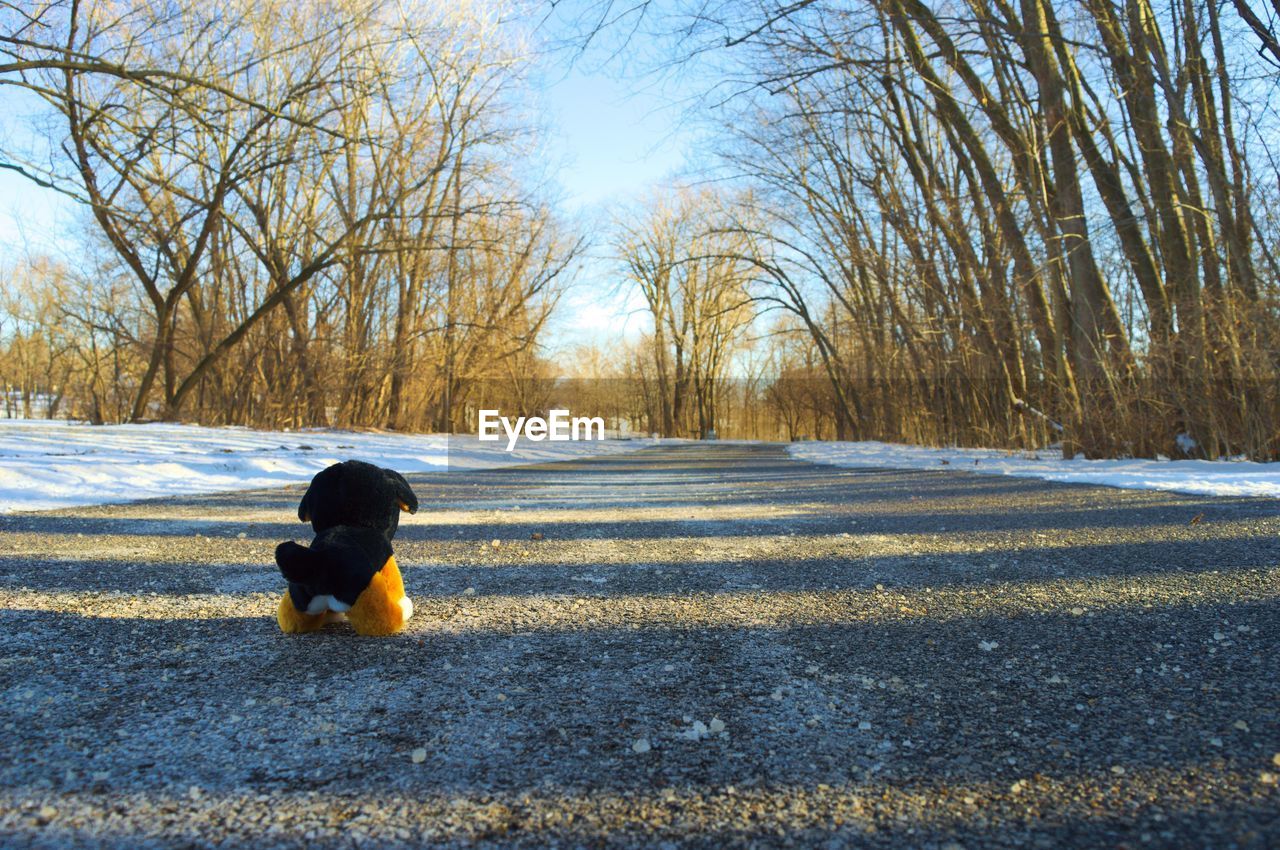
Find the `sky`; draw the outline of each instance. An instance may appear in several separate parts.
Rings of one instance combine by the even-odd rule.
[[[560,176],[569,208],[577,210],[637,196],[682,166],[690,139],[680,120],[680,105],[658,90],[643,87],[634,80],[622,81],[585,66],[576,66],[547,87],[544,96],[552,129],[550,143],[568,158],[568,167]]]
[[[607,257],[607,225],[683,166],[693,146],[693,135],[683,119],[683,107],[676,96],[653,81],[630,73],[625,80],[590,56],[570,65],[562,55],[552,54],[537,75],[544,82],[537,95],[548,131],[544,153],[552,163],[564,163],[556,173],[561,191],[563,215],[590,235],[594,241],[572,285],[562,298],[546,340],[553,353],[584,344],[606,345],[611,339],[637,334],[644,325],[638,293],[627,291]],[[81,213],[75,202],[0,168],[0,268],[11,267],[30,253],[64,254],[72,240],[67,237]],[[29,139],[24,116],[36,108],[13,89],[0,86],[0,145]]]
[[[646,193],[681,170],[693,148],[693,135],[682,120],[682,106],[670,93],[643,87],[634,80],[622,81],[584,64],[573,67],[544,90],[550,134],[547,145],[550,156],[565,163],[558,180],[563,192],[563,212],[578,223],[593,240],[574,285],[566,292],[550,329],[555,350],[585,344],[604,346],[613,338],[635,335],[645,326],[639,293],[626,286],[618,277],[616,266],[608,257],[607,226],[643,199]]]
[[[0,268],[11,266],[30,252],[56,252],[60,243],[59,230],[74,220],[76,205],[57,192],[42,188],[8,169],[0,169]],[[7,86],[0,86],[0,145],[21,150],[29,148],[32,132],[29,128],[28,117],[37,110],[37,101],[25,93]]]

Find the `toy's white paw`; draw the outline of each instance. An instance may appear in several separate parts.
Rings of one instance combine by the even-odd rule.
[[[406,595],[398,601],[403,613],[403,619],[406,623],[411,618],[414,610],[411,600]]]
[[[319,595],[312,598],[308,606],[306,614],[317,614],[329,612],[344,613],[350,610],[351,606],[329,595]]]

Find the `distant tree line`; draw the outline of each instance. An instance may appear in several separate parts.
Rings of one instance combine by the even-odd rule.
[[[636,209],[618,210],[607,238],[618,278],[637,295],[650,321],[643,337],[552,361],[544,344],[547,321],[585,243],[544,202],[530,154],[536,120],[519,103],[530,52],[511,22],[530,12],[507,4],[332,0],[319,4],[0,3],[0,82],[38,98],[50,111],[48,151],[0,163],[79,198],[91,213],[84,262],[74,270],[46,260],[13,271],[0,350],[0,378],[62,414],[104,421],[174,418],[267,425],[365,425],[423,430],[468,426],[478,404],[534,412],[572,393],[633,430],[678,436],[813,437],[1036,447],[1059,442],[1066,454],[1280,458],[1280,8],[1249,0],[638,0],[582,0],[544,5],[561,25],[576,25],[577,44],[647,32],[710,90],[701,110],[714,161]]]

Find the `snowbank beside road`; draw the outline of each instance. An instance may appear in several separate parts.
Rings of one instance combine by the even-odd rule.
[[[166,424],[97,426],[46,420],[0,420],[0,513],[109,503],[169,495],[184,495],[261,488],[306,481],[327,465],[354,457],[407,473],[487,468],[561,460],[633,450],[653,443],[644,439],[541,443],[522,440],[513,453],[505,451],[506,441],[480,442],[473,436],[417,435],[314,430],[279,432]]]
[[[1162,490],[1199,495],[1280,497],[1280,463],[1259,463],[1243,461],[1157,460],[1140,459],[1118,460],[1064,460],[1050,450],[1031,452],[982,449],[941,449],[866,441],[862,442],[806,442],[789,444],[789,453],[796,459],[845,467],[865,467],[969,471],[974,473],[1039,478],[1055,482],[1109,485],[1120,488]]]

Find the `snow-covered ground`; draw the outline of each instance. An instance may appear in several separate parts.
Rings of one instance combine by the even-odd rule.
[[[61,421],[0,419],[0,513],[127,501],[140,498],[261,488],[306,481],[329,464],[352,458],[364,459],[405,473],[490,468],[628,451],[653,444],[649,439],[534,443],[522,438],[514,453],[505,451],[506,442],[480,442],[474,436],[415,435],[317,430],[278,432],[168,424],[93,426]],[[789,452],[798,459],[849,467],[945,469],[1207,495],[1280,497],[1280,463],[1129,460],[1062,460],[1054,451],[1022,452],[982,449],[940,449],[872,442],[806,442],[789,444]]]
[[[627,451],[653,444],[648,440],[533,442],[523,439],[513,452],[505,451],[506,441],[480,442],[474,436],[415,435],[317,430],[278,432],[165,424],[98,426],[47,420],[0,420],[0,513],[108,503],[168,495],[193,494],[260,488],[305,481],[330,464],[353,458],[372,462],[404,473],[489,468]]]
[[[1101,484],[1123,488],[1162,490],[1198,495],[1280,497],[1280,463],[1260,463],[1244,461],[1158,460],[1139,459],[1117,460],[1062,459],[1053,449],[1034,452],[954,448],[942,449],[867,441],[863,442],[806,442],[789,444],[789,452],[797,459],[846,467],[862,467],[965,470],[974,473],[1039,478],[1055,482]]]

